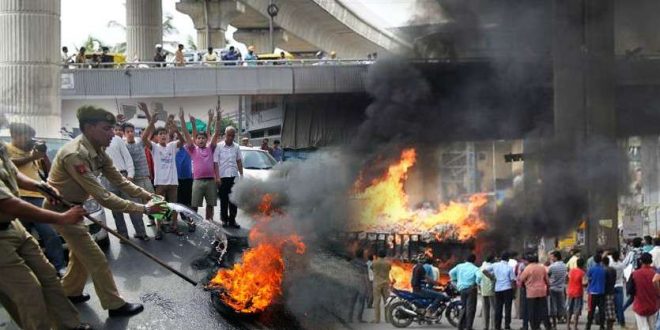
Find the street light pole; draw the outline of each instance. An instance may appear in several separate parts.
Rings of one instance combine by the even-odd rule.
[[[274,15],[271,14],[269,10],[269,42],[270,48],[269,53],[275,52],[274,51],[274,41],[273,36],[274,30],[273,23]],[[273,0],[270,0],[269,9],[275,4],[273,4]]]

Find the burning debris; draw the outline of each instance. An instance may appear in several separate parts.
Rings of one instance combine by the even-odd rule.
[[[426,207],[414,209],[409,205],[409,198],[404,189],[409,170],[415,165],[416,159],[415,149],[405,149],[402,153],[399,162],[389,166],[386,173],[382,177],[375,179],[368,185],[360,180],[355,184],[357,213],[349,228],[350,231],[361,231],[386,233],[429,234],[440,240],[447,238],[454,238],[460,240],[466,240],[475,236],[486,229],[487,225],[481,214],[482,209],[488,202],[486,194],[477,194],[470,196],[468,203],[452,202],[445,204],[440,204],[438,208]]]
[[[256,246],[245,251],[241,262],[228,269],[220,269],[207,286],[212,289],[218,290],[221,301],[236,312],[249,314],[262,312],[274,303],[280,296],[282,292],[282,284],[285,267],[284,250],[288,247],[294,247],[297,254],[304,254],[306,248],[300,237],[294,234],[284,234],[269,232],[269,227],[272,223],[285,218],[280,211],[272,209],[272,195],[267,194],[262,197],[262,202],[259,207],[260,213],[254,217],[259,222],[249,231],[250,242]]]

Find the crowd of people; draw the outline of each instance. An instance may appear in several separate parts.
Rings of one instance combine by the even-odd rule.
[[[560,251],[551,251],[542,264],[536,254],[520,256],[513,252],[502,253],[499,257],[487,256],[480,265],[475,264],[477,257],[473,254],[448,271],[451,282],[460,294],[462,309],[458,329],[473,329],[477,308],[477,300],[481,300],[484,329],[511,329],[514,309],[522,323],[522,329],[557,329],[558,324],[565,324],[567,329],[577,329],[582,313],[586,309],[586,330],[595,324],[601,329],[613,329],[616,323],[623,329],[627,326],[624,312],[631,307],[635,317],[636,328],[641,330],[660,329],[660,322],[657,318],[660,306],[660,238],[653,239],[649,236],[632,240],[624,255],[618,249],[598,250],[587,258],[581,256],[580,250],[576,249],[564,257]],[[374,310],[374,322],[380,322],[381,309],[380,302],[388,297],[392,281],[390,274],[392,263],[384,251],[362,258],[363,251],[359,249],[352,263],[359,269],[364,269],[364,278],[369,280],[351,307],[364,298]],[[432,287],[439,285],[438,269],[429,258],[420,258],[410,274],[412,291],[419,296],[434,301],[426,310],[426,317],[432,316],[444,296]],[[363,303],[358,305],[358,320],[362,321]],[[354,314],[351,308],[350,320]]]
[[[186,53],[184,45],[179,43],[168,63],[168,53],[161,44],[156,44],[151,64],[141,64],[136,53],[130,58],[125,59],[131,63],[127,65],[146,68],[151,67],[165,67],[169,65],[176,67],[183,67],[193,62],[199,62],[205,66],[253,66],[265,63],[259,62],[265,60],[270,65],[290,65],[293,57],[282,50],[277,54],[267,54],[257,55],[255,45],[247,46],[247,51],[245,55],[238,51],[235,46],[230,46],[226,49],[221,50],[220,54],[212,47],[208,47],[205,53],[191,52]],[[113,68],[116,64],[120,64],[110,52],[108,47],[101,47],[99,52],[87,53],[91,50],[81,46],[76,54],[69,54],[69,47],[63,46],[61,55],[62,67],[67,68],[71,67],[80,68]],[[322,50],[315,54],[316,60],[313,65],[332,64],[338,60],[337,54],[334,50],[328,54]],[[369,53],[366,61],[361,61],[367,64],[371,63],[377,59],[377,53]]]

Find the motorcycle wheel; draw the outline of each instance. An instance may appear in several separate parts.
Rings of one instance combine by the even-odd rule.
[[[458,324],[460,320],[460,315],[462,307],[461,304],[451,304],[446,308],[445,315],[445,316],[448,322],[454,327],[458,327]]]
[[[401,309],[406,308],[412,310],[416,308],[409,303],[404,301],[400,301],[392,304],[389,308],[389,318],[392,325],[397,328],[405,328],[411,325],[414,320],[414,317],[408,314]]]

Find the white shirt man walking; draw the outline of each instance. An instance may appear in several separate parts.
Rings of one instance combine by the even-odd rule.
[[[243,172],[242,159],[239,145],[234,142],[236,132],[235,128],[228,126],[225,130],[225,140],[219,144],[214,153],[214,168],[220,174],[216,177],[219,178],[219,195],[221,204],[220,211],[220,216],[223,226],[228,226],[236,228],[241,228],[236,222],[237,206],[229,201],[229,196],[238,175],[243,176]]]

